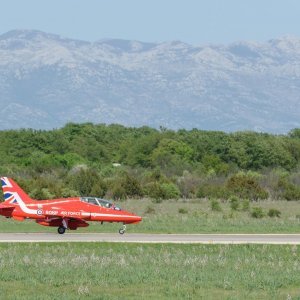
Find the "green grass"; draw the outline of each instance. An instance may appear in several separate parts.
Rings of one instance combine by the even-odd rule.
[[[208,200],[171,200],[156,204],[148,199],[135,200],[131,199],[120,203],[121,207],[137,214],[143,216],[143,221],[139,224],[128,226],[128,232],[163,233],[300,233],[300,203],[296,201],[264,201],[251,203],[250,208],[256,206],[261,206],[266,214],[262,219],[258,219],[251,217],[250,211],[232,211],[230,208],[230,203],[220,203],[221,211],[212,211]],[[33,221],[28,220],[23,222],[20,222],[0,217],[0,232],[56,232],[56,228],[48,228],[38,225]],[[96,222],[90,222],[90,227],[80,229],[74,232],[117,232],[120,224],[106,224],[102,225]],[[267,216],[267,211],[271,208],[277,209],[282,213],[280,218],[272,218]],[[179,213],[184,210],[185,213]]]
[[[199,245],[121,244],[99,243],[71,243],[57,244],[49,243],[13,244],[0,244],[0,291],[1,299],[202,299],[292,299],[300,299],[300,246],[251,245]]]

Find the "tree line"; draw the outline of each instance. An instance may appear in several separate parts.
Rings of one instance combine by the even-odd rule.
[[[233,196],[251,200],[271,198],[276,199],[300,200],[300,129],[295,129],[284,135],[278,135],[245,131],[241,132],[227,133],[218,131],[188,130],[183,129],[175,131],[164,128],[156,129],[144,126],[139,128],[127,127],[115,124],[110,125],[86,123],[82,124],[68,123],[63,128],[50,130],[38,130],[28,129],[0,131],[0,175],[13,177],[28,191],[33,198],[39,199],[87,195],[119,199],[130,197],[150,197],[157,201],[172,198],[200,198],[204,197],[224,199],[228,199]]]

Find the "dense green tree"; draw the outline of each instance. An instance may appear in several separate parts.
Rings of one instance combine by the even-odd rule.
[[[114,124],[109,125],[86,123],[81,124],[69,123],[62,128],[48,131],[27,129],[0,131],[0,175],[11,176],[20,181],[27,191],[39,198],[47,195],[51,197],[85,195],[105,196],[119,198],[147,196],[159,199],[182,197],[213,197],[226,199],[232,195],[254,199],[266,197],[268,191],[273,198],[299,199],[300,135],[300,128],[294,129],[286,135],[276,135],[252,132],[242,132],[228,133],[216,131],[190,130],[180,130],[176,131],[161,127],[160,130],[147,127],[135,128]],[[255,171],[264,175],[263,179],[252,176],[250,171]]]

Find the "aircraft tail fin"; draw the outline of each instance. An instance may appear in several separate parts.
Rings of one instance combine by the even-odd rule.
[[[9,202],[11,204],[19,204],[19,199],[20,199],[25,203],[29,203],[34,201],[22,190],[22,189],[13,179],[5,177],[1,177],[1,183],[5,202]]]

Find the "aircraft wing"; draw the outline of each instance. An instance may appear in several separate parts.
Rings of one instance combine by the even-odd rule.
[[[77,217],[65,217],[49,215],[44,215],[47,217],[44,219],[37,220],[37,223],[41,225],[48,226],[58,226],[58,227],[63,225],[65,227],[71,229],[76,229],[79,227],[88,227],[89,225],[86,221],[81,218]]]

